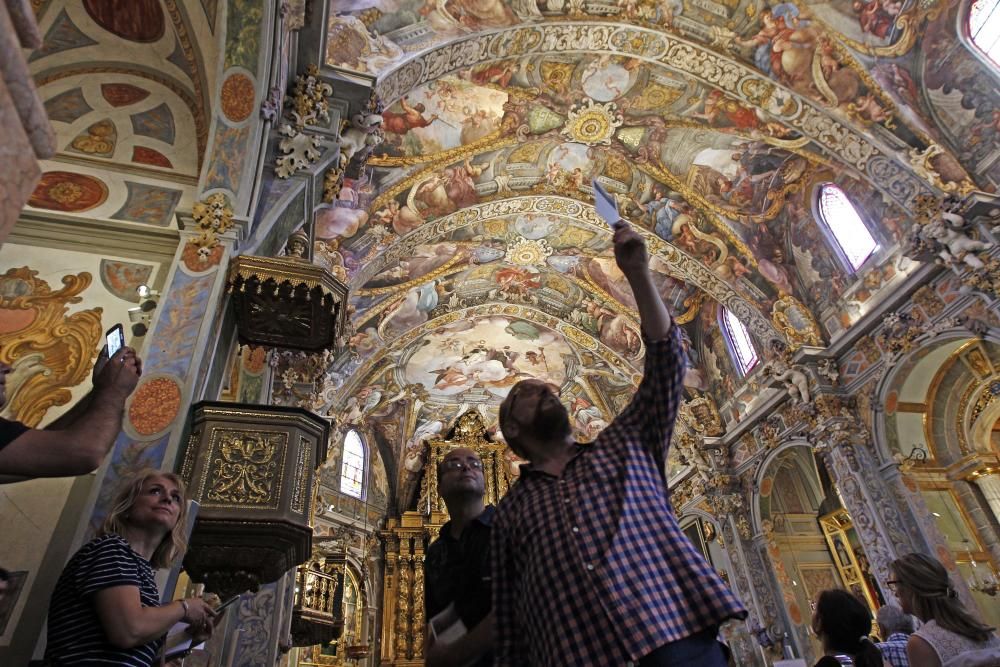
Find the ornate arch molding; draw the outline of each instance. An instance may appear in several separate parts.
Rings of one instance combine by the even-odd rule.
[[[763,531],[762,524],[761,495],[759,490],[771,465],[785,452],[798,447],[806,448],[812,457],[813,448],[804,438],[796,437],[788,440],[772,450],[762,459],[754,477],[754,485],[756,498],[751,498],[750,508],[751,512],[751,523],[754,535],[760,535]]]
[[[415,341],[439,328],[461,320],[487,316],[510,316],[528,320],[557,332],[567,338],[570,343],[594,353],[637,385],[643,376],[630,363],[590,334],[570,324],[531,306],[501,302],[492,302],[452,311],[430,320],[402,334],[389,345],[380,349],[367,359],[356,369],[340,391],[335,406],[339,406],[350,396],[361,381],[366,380],[376,371],[383,371],[383,360],[394,353],[404,349]]]
[[[814,103],[746,66],[694,42],[647,28],[580,21],[574,21],[513,27],[488,34],[464,36],[423,53],[384,74],[375,88],[386,104],[392,103],[417,86],[465,68],[497,60],[536,54],[569,53],[601,53],[639,59],[689,76],[754,106],[760,106],[773,116],[813,140],[828,153],[866,176],[906,211],[912,209],[914,197],[933,194],[932,187],[896,156],[896,152],[887,145],[873,140],[858,128],[837,119]]]
[[[915,357],[922,357],[946,343],[958,340],[974,340],[967,328],[954,327],[935,334],[925,334],[917,339],[917,343],[912,350],[884,367],[882,374],[873,391],[873,430],[872,437],[877,461],[880,466],[893,462],[894,453],[889,445],[890,436],[884,407],[889,398],[889,394],[902,388],[915,366]],[[992,328],[980,339],[1000,346],[1000,328]]]
[[[591,205],[570,198],[551,196],[525,196],[477,204],[424,225],[394,243],[377,256],[352,278],[351,290],[356,290],[393,263],[410,256],[416,246],[431,243],[454,231],[477,223],[512,215],[535,213],[560,216],[573,219],[577,224],[599,233],[610,234],[610,230]],[[773,339],[784,341],[784,337],[764,314],[694,257],[661,239],[653,233],[636,226],[637,230],[645,239],[650,253],[656,255],[674,271],[671,275],[695,286],[729,309],[746,324],[749,330],[763,342]]]

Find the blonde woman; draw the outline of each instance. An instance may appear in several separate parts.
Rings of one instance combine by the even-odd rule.
[[[192,598],[160,605],[160,596],[154,580],[154,569],[167,567],[182,554],[186,546],[183,531],[187,506],[183,484],[176,475],[146,468],[123,481],[97,537],[85,545],[72,557],[59,578],[50,605],[46,659],[52,665],[110,664],[148,667],[157,660],[166,631],[180,621],[190,624],[192,632],[202,637],[211,634],[213,611],[201,598]]]
[[[912,553],[895,560],[890,567],[895,578],[887,583],[895,587],[903,612],[917,616],[924,624],[908,638],[907,649],[910,667],[941,667],[946,664],[952,664],[960,656],[1000,649],[1000,640],[993,633],[993,629],[980,621],[966,610],[949,581],[948,573],[941,563],[926,554]],[[1000,662],[982,663],[996,665]]]

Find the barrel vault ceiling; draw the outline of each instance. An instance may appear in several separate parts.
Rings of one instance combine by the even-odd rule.
[[[906,277],[898,253],[919,195],[994,190],[999,182],[995,74],[957,40],[958,3],[872,0],[769,4],[758,0],[394,0],[332,2],[326,27],[325,66],[374,77],[384,107],[383,136],[359,179],[348,179],[337,203],[316,212],[314,257],[347,278],[352,287],[352,336],[348,351],[332,362],[313,406],[347,424],[367,426],[394,450],[400,505],[409,501],[423,437],[443,431],[459,412],[475,407],[494,420],[496,407],[516,381],[539,377],[559,386],[581,437],[591,437],[625,404],[640,376],[644,352],[633,298],[611,255],[609,228],[592,211],[591,179],[598,178],[618,199],[620,208],[648,239],[656,282],[682,324],[693,362],[685,382],[688,399],[707,398],[729,423],[739,419],[767,389],[758,372],[741,379],[718,326],[721,305],[732,310],[750,330],[761,358],[804,343],[824,346],[850,328],[884,290]],[[814,193],[825,182],[837,183],[855,203],[880,246],[857,274],[848,271],[814,217]]]

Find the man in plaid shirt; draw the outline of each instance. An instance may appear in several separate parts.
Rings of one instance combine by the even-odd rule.
[[[910,667],[906,648],[909,636],[914,630],[913,618],[904,612],[899,607],[891,605],[884,605],[876,612],[876,620],[879,627],[880,635],[886,639],[876,645],[880,651],[886,663],[892,667]]]
[[[574,443],[567,411],[549,385],[539,380],[525,380],[515,385],[500,407],[500,427],[513,452],[528,460],[518,480],[501,502],[494,520],[491,546],[493,598],[497,637],[496,666],[542,665],[620,666],[693,665],[700,667],[726,667],[724,651],[716,639],[719,624],[729,618],[746,618],[746,611],[680,529],[666,489],[665,464],[682,391],[685,358],[678,331],[653,283],[643,239],[623,220],[614,225],[615,260],[629,282],[638,305],[646,347],[645,376],[629,406],[588,446]]]

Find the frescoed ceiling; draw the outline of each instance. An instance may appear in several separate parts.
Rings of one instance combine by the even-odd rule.
[[[374,425],[399,448],[400,504],[419,462],[421,437],[442,431],[463,409],[478,408],[495,420],[496,407],[516,380],[535,376],[559,386],[581,437],[591,437],[626,403],[642,371],[643,350],[634,302],[610,251],[610,229],[593,212],[592,178],[616,195],[621,212],[646,236],[658,285],[683,326],[693,362],[685,383],[688,399],[707,398],[719,408],[723,422],[734,423],[769,387],[757,372],[741,380],[718,325],[722,305],[746,324],[763,359],[807,344],[822,346],[844,333],[883,291],[905,277],[896,261],[919,195],[995,191],[1000,182],[997,77],[956,38],[958,2],[870,0],[772,4],[757,0],[335,0],[330,5],[324,50],[327,66],[373,77],[384,105],[381,141],[360,177],[347,180],[337,203],[317,211],[315,258],[351,283],[354,332],[349,351],[332,363],[315,406],[350,423]],[[814,193],[825,182],[837,183],[850,197],[880,245],[873,260],[851,273],[814,217]]]
[[[37,0],[34,4],[45,43],[28,57],[29,65],[59,142],[59,154],[42,164],[44,175],[29,202],[29,208],[74,216],[176,228],[175,210],[190,210],[206,149],[210,118],[208,94],[214,87],[216,52],[214,34],[218,2],[207,0],[82,0]]]

